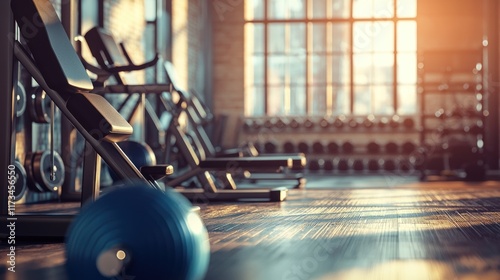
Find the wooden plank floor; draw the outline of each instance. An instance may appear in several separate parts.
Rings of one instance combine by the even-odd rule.
[[[359,188],[341,188],[314,190],[291,190],[287,201],[282,203],[225,203],[201,205],[201,213],[209,231],[212,254],[207,279],[291,279],[500,279],[500,182],[487,182],[479,184],[468,184],[461,182],[410,183],[389,187]],[[6,272],[5,260],[1,262],[0,279],[64,279],[64,244],[51,244],[30,244],[18,247],[17,270],[16,274]],[[0,254],[5,259],[7,253],[4,242]]]

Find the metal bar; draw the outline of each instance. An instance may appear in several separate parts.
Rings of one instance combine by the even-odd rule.
[[[268,113],[268,95],[269,93],[268,88],[269,84],[268,73],[268,51],[269,53],[268,47],[269,25],[267,21],[263,21],[264,27],[264,54],[265,52],[264,61],[264,114],[267,115]],[[268,1],[270,0],[265,0],[264,3],[264,18],[267,19],[269,11],[268,10]]]
[[[83,168],[82,188],[81,197],[81,201],[82,207],[85,203],[94,201],[98,198],[100,189],[100,180],[101,162],[101,158],[92,147],[86,141]]]
[[[12,143],[16,141],[13,133],[8,133],[14,130],[13,124],[14,114],[14,103],[12,91],[13,79],[13,54],[12,43],[15,39],[14,28],[14,22],[10,7],[10,1],[0,1],[0,33],[4,39],[0,41],[0,103],[3,108],[0,111],[0,131],[7,132],[10,137],[0,137],[0,150],[4,156],[0,157],[0,214],[7,215],[8,209],[8,195],[7,173],[8,167],[13,161]]]
[[[349,52],[350,62],[350,93],[349,102],[350,100],[349,108],[349,112],[352,114],[354,111],[354,56],[354,52],[353,48],[354,44],[354,21],[352,20],[353,10],[353,1],[351,1],[350,4],[350,16],[349,20],[350,34],[350,48]]]
[[[397,114],[398,110],[398,74],[397,76],[398,63],[397,38],[398,40],[397,31],[398,26],[397,13],[397,0],[394,4],[393,11],[394,15],[393,22],[393,39],[394,37],[393,46],[394,55],[393,76],[393,104],[394,114]]]
[[[87,131],[83,127],[74,116],[66,107],[66,101],[56,92],[49,88],[42,75],[39,71],[30,57],[25,52],[19,42],[15,42],[14,47],[14,54],[37,82],[45,91],[62,112],[82,135],[94,148],[115,172],[123,179],[128,182],[134,183],[132,182],[139,180],[147,181],[137,168],[133,164],[118,146],[116,143],[112,143],[96,139]]]

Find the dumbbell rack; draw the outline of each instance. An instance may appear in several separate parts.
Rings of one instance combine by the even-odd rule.
[[[482,165],[484,153],[484,122],[487,114],[484,110],[483,65],[483,56],[482,49],[476,50],[434,51],[423,52],[419,57],[418,81],[419,85],[418,91],[421,115],[422,131],[420,137],[420,141],[425,150],[425,157],[420,166],[421,178],[426,179],[431,175],[444,176],[450,178],[461,178],[466,175],[468,166]]]
[[[414,151],[404,152],[401,147],[404,142],[412,143],[416,149],[419,143],[415,142],[420,132],[417,116],[401,116],[393,119],[394,116],[354,116],[334,115],[336,116],[284,117],[251,117],[242,119],[242,130],[240,134],[240,142],[249,141],[254,143],[261,153],[293,153],[300,152],[306,154],[308,161],[306,173],[322,175],[341,174],[369,175],[376,174],[400,174],[409,175],[415,171],[414,162]],[[376,142],[380,147],[379,151],[369,152],[366,145],[370,142]],[[386,149],[386,144],[391,142],[396,146],[395,150]],[[349,149],[342,146],[347,143],[353,144]],[[394,134],[402,136],[394,138]]]

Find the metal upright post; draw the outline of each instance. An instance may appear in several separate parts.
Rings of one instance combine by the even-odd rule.
[[[11,147],[15,141],[15,134],[12,133],[13,129],[14,109],[12,86],[13,80],[13,43],[15,39],[14,22],[10,7],[10,1],[0,1],[0,34],[1,38],[0,43],[0,104],[3,108],[0,111],[0,129],[4,134],[0,139],[0,215],[6,215],[8,211],[8,191],[7,174],[8,166],[14,162],[14,152]]]

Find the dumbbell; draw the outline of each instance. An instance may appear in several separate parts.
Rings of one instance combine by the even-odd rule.
[[[367,165],[367,169],[372,172],[379,171],[380,167],[380,163],[379,160],[375,159],[369,159]]]
[[[333,171],[334,169],[334,164],[332,159],[325,159],[324,162],[323,169],[326,171]]]
[[[379,144],[375,142],[369,142],[366,147],[368,153],[371,154],[377,154],[379,153],[381,149],[380,144]]]
[[[296,130],[300,128],[300,124],[298,120],[294,118],[294,119],[291,120],[289,124],[290,128],[294,130]]]
[[[397,115],[393,115],[389,121],[389,126],[394,129],[398,128],[400,125],[400,117]]]
[[[274,126],[274,119],[270,118],[267,118],[263,123],[263,127],[266,129],[272,129]]]
[[[386,143],[385,148],[386,153],[391,154],[398,154],[399,152],[399,146],[395,142],[389,141],[391,142]]]
[[[303,126],[304,128],[309,129],[313,129],[315,125],[313,121],[310,119],[308,118],[304,121]]]
[[[309,152],[309,144],[307,144],[307,143],[302,141],[297,144],[297,151],[299,151],[299,153],[308,154]]]
[[[385,117],[381,117],[378,121],[377,126],[382,129],[387,127],[389,123],[389,120]]]
[[[327,153],[331,155],[335,155],[339,153],[339,145],[335,142],[333,141],[328,143],[326,149],[327,147]]]
[[[342,152],[346,154],[350,154],[353,153],[354,149],[354,145],[351,142],[347,141],[342,144]]]
[[[32,121],[38,123],[50,123],[51,102],[50,98],[46,93],[41,87],[35,87],[32,91],[29,105],[30,109],[29,110]]]
[[[291,142],[287,141],[283,143],[283,149],[284,153],[294,153],[295,151],[295,145]]]
[[[320,128],[324,130],[325,130],[329,128],[331,124],[329,120],[326,118],[322,118],[319,123]]]
[[[248,119],[245,121],[245,125],[248,126],[248,130],[256,132],[254,131],[256,131],[260,130],[263,126],[262,120],[254,119]]]
[[[266,141],[264,144],[264,152],[267,153],[276,153],[277,151],[277,143],[274,141]]]
[[[325,152],[325,148],[323,144],[319,141],[314,141],[312,145],[312,150],[314,154],[323,154]]]
[[[316,159],[308,159],[308,167],[309,171],[316,172],[321,170],[321,164],[320,160]]]
[[[363,126],[367,129],[369,129],[373,127],[375,123],[375,117],[372,115],[370,115],[366,117],[363,121]]]
[[[383,162],[382,166],[385,171],[394,171],[398,168],[397,167],[395,160],[391,159],[385,159]]]
[[[274,124],[274,127],[278,129],[278,130],[282,130],[286,128],[287,126],[287,124],[282,118],[278,118]]]
[[[335,120],[334,119],[333,126],[338,129],[343,128],[345,124],[346,118],[344,115],[342,115],[338,116]]]
[[[26,170],[27,184],[30,189],[37,192],[55,192],[62,186],[65,176],[65,167],[61,157],[60,156],[57,151],[53,151],[53,156],[54,162],[52,162],[52,155],[50,151],[38,151],[34,152],[30,152],[26,154],[24,165],[24,169]]]
[[[407,172],[411,171],[413,165],[412,164],[409,159],[401,159],[399,162],[399,170],[403,172]]]
[[[358,128],[360,124],[358,120],[354,117],[349,119],[348,124],[349,128],[353,129],[357,129]]]
[[[408,141],[406,142],[405,142],[401,145],[402,153],[408,155],[416,151],[416,145],[412,142]]]
[[[131,279],[203,279],[209,266],[210,248],[206,227],[197,213],[192,210],[192,206],[182,195],[171,189],[164,191],[157,190],[144,183],[137,183],[136,185],[112,188],[104,193],[94,202],[84,205],[79,214],[70,225],[66,239],[65,249],[66,257],[65,270],[69,279],[80,280]]]
[[[365,167],[364,165],[364,161],[361,159],[354,159],[352,162],[352,167],[354,171],[363,171]]]
[[[301,153],[308,154],[309,152],[309,145],[305,142],[299,142],[297,145],[297,149],[299,153]]]
[[[411,117],[408,117],[404,118],[404,119],[402,123],[404,128],[409,130],[414,128],[415,126],[415,122],[413,118]]]
[[[347,159],[343,158],[342,158],[338,160],[337,165],[337,169],[340,171],[349,171],[350,167],[349,161]]]

